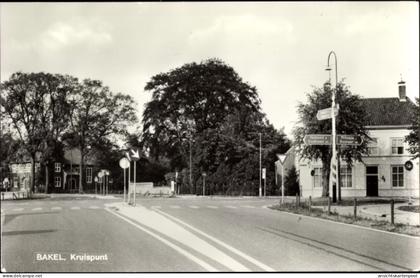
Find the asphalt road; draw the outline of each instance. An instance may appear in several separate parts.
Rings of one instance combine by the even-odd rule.
[[[136,208],[114,204],[122,199],[106,200],[74,197],[70,198],[2,202],[1,207],[6,214],[2,240],[2,255],[3,265],[8,272],[127,272],[244,271],[406,271],[420,268],[420,238],[399,235],[311,218],[298,216],[272,210],[266,207],[279,201],[271,199],[164,199],[158,198],[148,199],[138,198]],[[71,260],[71,255],[99,255],[103,260],[92,262]],[[60,254],[66,261],[38,260],[39,254]]]

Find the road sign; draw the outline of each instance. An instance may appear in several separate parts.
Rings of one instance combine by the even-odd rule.
[[[130,165],[130,164],[129,160],[125,157],[121,158],[119,162],[119,166],[123,169],[127,169]]]
[[[130,162],[132,160],[130,154],[130,152],[125,152],[126,157]]]
[[[331,145],[332,143],[332,136],[328,134],[308,134],[310,135],[305,135],[304,139],[304,143],[307,145]]]
[[[262,179],[266,179],[266,168],[262,168]]]
[[[141,158],[140,157],[138,149],[135,150],[135,152],[132,148],[130,151],[131,151],[130,155],[132,160],[137,161]]]
[[[96,183],[99,181],[98,177],[95,177],[94,180]]]
[[[98,174],[98,177],[101,178],[105,175],[104,174],[101,170]]]
[[[360,136],[354,135],[337,135],[337,144],[340,145],[352,145],[354,146],[361,145],[363,140]]]
[[[332,118],[331,112],[332,112],[331,108],[325,108],[327,109],[318,110],[317,114],[316,116],[318,120],[323,120]],[[338,114],[338,108],[335,108],[334,111],[334,115],[337,116]]]
[[[284,164],[286,157],[286,155],[284,154],[277,154],[277,158],[278,157],[281,164],[282,166]]]

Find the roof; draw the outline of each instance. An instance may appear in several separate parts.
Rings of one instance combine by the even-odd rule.
[[[362,100],[362,107],[363,105],[367,114],[367,126],[377,126],[400,125],[411,125],[411,118],[412,108],[416,105],[408,98],[406,98],[406,101],[400,101],[399,98],[367,98]]]
[[[80,162],[81,156],[80,149],[78,148],[74,148],[70,149],[66,149],[64,152],[64,158],[66,163],[69,164],[73,164],[78,165]],[[90,156],[86,156],[84,160],[84,164],[91,165],[97,164],[96,157],[95,159],[94,155],[88,155]]]

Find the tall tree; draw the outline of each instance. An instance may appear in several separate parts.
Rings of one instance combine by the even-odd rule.
[[[323,187],[322,196],[327,196],[329,188],[329,183],[330,165],[332,154],[330,146],[309,145],[305,145],[303,140],[305,135],[312,134],[331,134],[332,130],[331,124],[331,120],[318,121],[316,117],[317,111],[323,109],[331,107],[332,99],[332,90],[326,83],[322,88],[314,88],[313,92],[307,95],[307,104],[301,103],[298,106],[299,125],[294,129],[295,143],[300,151],[300,154],[303,158],[321,160],[323,164]],[[336,128],[337,134],[348,134],[361,136],[363,140],[362,144],[358,146],[348,146],[342,149],[339,156],[346,161],[350,166],[354,160],[361,161],[362,155],[367,154],[367,144],[370,139],[364,126],[366,122],[366,115],[361,103],[361,98],[351,93],[348,87],[343,83],[339,83],[337,88],[336,97],[336,101],[339,105],[339,111],[336,122]]]
[[[103,86],[102,81],[86,79],[80,85],[77,93],[73,94],[70,100],[71,109],[70,118],[70,128],[67,134],[66,139],[67,143],[74,147],[78,147],[81,153],[79,167],[80,171],[79,176],[79,193],[83,193],[83,169],[85,157],[96,147],[100,148],[100,146],[114,141],[120,136],[124,136],[127,132],[128,127],[137,121],[135,110],[135,102],[130,96],[119,93],[114,95],[107,86]]]
[[[157,158],[162,155],[181,158],[182,164],[187,164],[191,145],[194,138],[204,130],[218,127],[228,115],[236,111],[241,111],[243,116],[260,109],[260,101],[255,88],[242,81],[234,69],[218,59],[211,59],[198,63],[189,63],[168,72],[155,75],[145,86],[145,90],[152,92],[152,100],[146,106],[143,116],[144,131],[143,140],[145,147],[150,148],[151,154]]]
[[[30,191],[32,194],[35,183],[35,158],[37,152],[44,152],[48,145],[48,140],[52,138],[56,138],[58,134],[62,132],[66,119],[66,112],[65,105],[67,95],[74,90],[73,79],[69,77],[56,74],[42,73],[24,73],[18,72],[11,75],[9,80],[1,84],[1,100],[2,111],[10,120],[19,137],[20,142],[30,156],[31,160],[31,174]]]
[[[408,136],[406,136],[405,140],[409,145],[409,149],[408,149],[411,154],[413,154],[413,158],[417,158],[420,157],[420,113],[419,98],[416,98],[416,104],[418,105],[413,105],[413,109],[412,111],[410,132]]]

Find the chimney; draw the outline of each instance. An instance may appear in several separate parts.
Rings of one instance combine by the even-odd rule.
[[[405,82],[401,80],[402,81],[398,82],[399,96],[399,100],[403,102],[404,101],[406,101],[406,89]]]

